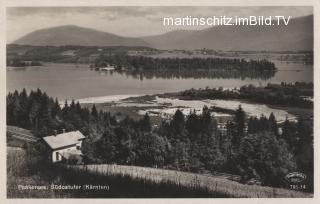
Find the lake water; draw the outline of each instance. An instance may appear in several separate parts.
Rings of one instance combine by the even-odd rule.
[[[218,87],[232,88],[248,84],[260,85],[264,85],[268,83],[293,82],[300,81],[309,82],[313,82],[313,66],[300,63],[292,63],[288,64],[280,61],[274,61],[278,70],[274,75],[266,79],[260,78],[221,77],[217,78],[213,77],[207,78],[204,76],[200,78],[181,78],[175,78],[156,76],[142,79],[136,76],[114,72],[100,72],[89,69],[87,65],[61,64],[46,64],[40,67],[14,68],[7,68],[7,92],[11,92],[25,88],[30,91],[39,88],[44,91],[50,96],[57,97],[61,100],[68,99],[76,99],[92,97],[119,95],[132,95],[151,94],[169,92],[173,92],[193,88]]]

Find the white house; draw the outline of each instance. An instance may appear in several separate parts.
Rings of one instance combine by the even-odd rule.
[[[73,132],[69,132],[43,137],[44,142],[50,147],[51,151],[51,159],[53,163],[62,161],[64,159],[68,160],[71,155],[83,156],[82,155],[81,148],[82,142],[85,138],[85,136],[79,131],[71,131]]]

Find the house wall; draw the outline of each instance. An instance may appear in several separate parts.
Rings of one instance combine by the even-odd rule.
[[[81,149],[82,145],[83,140],[79,140],[79,143],[76,145],[80,146]]]
[[[62,153],[65,152],[73,150],[77,150],[76,149],[78,144],[78,147],[79,145],[78,143],[77,145],[76,145],[62,149],[52,151],[52,161],[53,163],[57,162],[62,161]],[[57,152],[58,154],[58,159],[57,156]]]

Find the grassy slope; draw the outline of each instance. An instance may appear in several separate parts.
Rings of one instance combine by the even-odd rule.
[[[40,190],[18,190],[18,185],[34,185],[38,186],[50,184],[39,174],[35,174],[30,172],[27,155],[24,149],[16,147],[7,147],[7,198],[47,198],[62,197],[61,195],[57,194],[53,191],[49,190],[48,191]],[[67,198],[67,195],[63,196]]]
[[[151,182],[155,184],[168,183],[172,183],[178,186],[193,187],[204,189],[210,193],[214,194],[223,195],[226,197],[251,197],[255,198],[282,197],[312,197],[312,194],[304,193],[296,191],[292,191],[284,189],[241,184],[230,180],[219,178],[198,174],[177,171],[142,167],[114,165],[100,164],[102,165],[92,165],[70,166],[67,167],[77,171],[83,171],[105,176],[118,175],[128,176],[134,179],[140,179]]]

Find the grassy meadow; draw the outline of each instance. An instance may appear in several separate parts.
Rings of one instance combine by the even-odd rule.
[[[202,194],[203,197],[234,197],[238,198],[242,197],[249,198],[277,198],[300,197],[312,197],[312,194],[304,193],[296,191],[292,191],[284,189],[251,185],[246,185],[225,179],[204,175],[191,173],[172,170],[160,169],[153,168],[132,166],[112,165],[104,164],[98,165],[94,165],[71,166],[63,167],[76,172],[88,173],[107,177],[116,175],[122,177],[126,177],[131,179],[145,182],[157,186],[171,186],[174,190],[174,186],[180,189],[189,189],[190,192],[200,192],[202,191],[206,194]],[[192,194],[186,197],[193,197]],[[178,195],[173,197],[179,197]],[[191,191],[192,189],[196,191]]]

